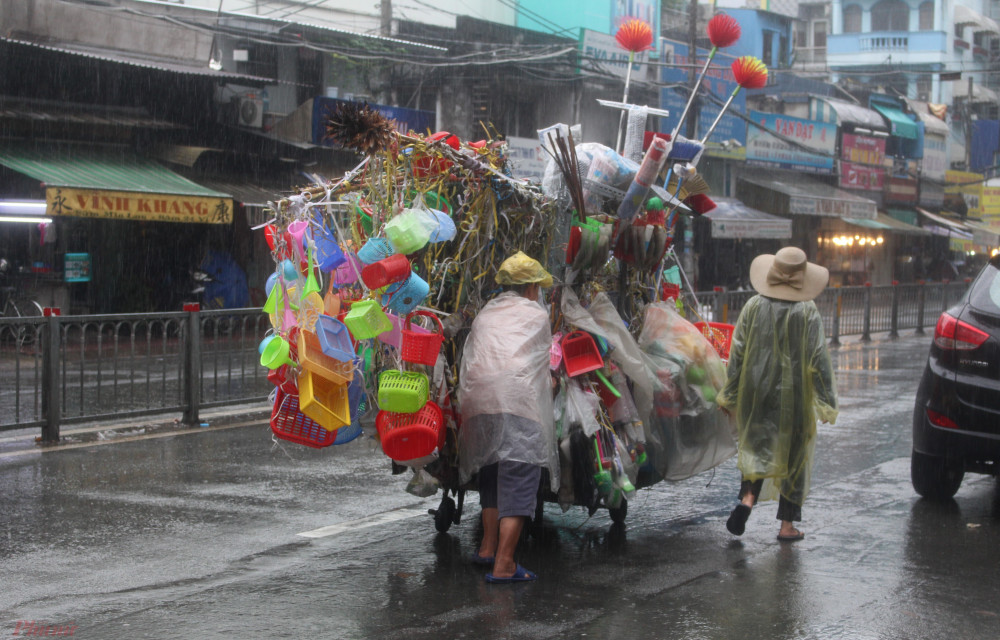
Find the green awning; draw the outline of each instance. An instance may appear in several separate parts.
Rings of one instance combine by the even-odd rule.
[[[24,145],[0,145],[0,164],[38,180],[47,187],[60,187],[107,191],[134,192],[173,195],[230,198],[229,194],[211,189],[195,183],[173,172],[154,161],[139,156],[128,150],[98,149],[74,145],[60,148],[49,148]]]
[[[919,129],[917,123],[903,112],[901,109],[888,105],[873,103],[872,108],[882,114],[889,122],[891,129],[892,135],[912,139],[918,138],[919,134]]]
[[[889,216],[899,221],[912,226],[918,226],[918,217],[917,212],[911,209],[906,209],[888,208],[887,212]]]

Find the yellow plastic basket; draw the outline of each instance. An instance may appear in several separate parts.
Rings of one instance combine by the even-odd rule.
[[[383,370],[379,376],[378,403],[383,410],[398,413],[416,413],[428,402],[429,388],[428,378],[425,374],[417,372],[404,372],[393,369]]]
[[[298,378],[299,394],[299,410],[328,431],[333,431],[351,423],[350,407],[347,384],[338,384],[324,378],[304,368]]]
[[[345,362],[337,360],[323,353],[319,338],[314,332],[299,328],[298,335],[298,350],[299,364],[304,368],[336,384],[347,384],[354,378],[353,362]]]

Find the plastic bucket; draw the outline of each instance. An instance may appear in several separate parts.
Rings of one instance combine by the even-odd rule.
[[[382,304],[402,316],[409,314],[425,300],[430,291],[429,284],[416,273],[411,273],[408,279],[400,284],[391,284],[381,298]]]
[[[395,254],[366,266],[362,270],[361,277],[366,286],[372,289],[378,289],[393,283],[407,279],[411,272],[411,264],[404,254]]]
[[[357,253],[358,259],[365,264],[371,264],[388,257],[395,253],[393,247],[386,238],[370,238],[361,248]]]

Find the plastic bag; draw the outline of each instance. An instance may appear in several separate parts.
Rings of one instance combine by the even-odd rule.
[[[439,481],[423,468],[414,469],[414,474],[405,488],[406,492],[418,497],[424,498],[432,496],[437,493],[439,486]]]

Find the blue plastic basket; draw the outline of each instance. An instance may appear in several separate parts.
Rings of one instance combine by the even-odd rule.
[[[348,328],[340,320],[324,314],[319,316],[316,325],[316,333],[319,339],[322,352],[326,355],[337,360],[346,362],[352,361],[355,355]]]
[[[322,217],[317,215],[315,220],[315,224],[310,227],[310,232],[316,248],[315,259],[321,271],[329,272],[335,269],[346,261],[346,257],[338,244],[335,235],[322,223]]]
[[[409,278],[401,283],[390,285],[381,299],[383,305],[402,316],[407,315],[423,302],[430,290],[428,283],[416,273],[411,273]]]
[[[357,253],[357,257],[365,264],[371,264],[388,257],[396,253],[389,241],[384,238],[369,238]]]

